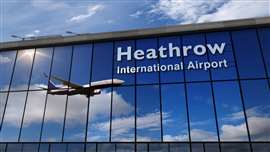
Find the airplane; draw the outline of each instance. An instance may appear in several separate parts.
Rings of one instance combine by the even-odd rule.
[[[114,86],[119,86],[123,84],[124,82],[123,80],[115,79],[110,79],[92,82],[89,84],[81,85],[65,80],[53,75],[52,74],[50,78],[58,81],[62,83],[65,86],[57,87],[52,80],[49,80],[49,82],[48,87],[38,87],[48,91],[48,94],[55,95],[69,95],[69,96],[81,94],[79,95],[85,95],[87,98],[91,96],[97,95],[101,93],[101,89],[108,88]],[[48,78],[48,75],[45,73],[43,73],[46,78]]]

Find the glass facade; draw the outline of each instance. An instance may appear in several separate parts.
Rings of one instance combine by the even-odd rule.
[[[216,152],[220,151],[224,152],[239,151],[266,152],[270,151],[270,39],[270,28],[251,28],[249,29],[179,35],[113,41],[42,48],[35,48],[24,50],[0,51],[0,152],[30,152],[34,151],[47,152],[86,152],[90,151],[107,152],[111,151],[118,152],[136,151],[163,152]],[[97,88],[93,94],[89,93],[96,84],[105,80],[108,85],[104,88]],[[213,52],[213,44],[225,44],[222,53]],[[179,70],[163,70],[164,65],[173,65]],[[124,54],[119,61],[119,47]],[[192,63],[195,63],[194,69],[187,69]],[[124,81],[120,86],[116,83],[120,80]],[[143,67],[147,68],[148,72],[142,72]],[[53,94],[57,90],[62,94]]]

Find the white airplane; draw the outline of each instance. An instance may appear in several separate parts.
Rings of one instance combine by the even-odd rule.
[[[52,80],[49,80],[49,84],[48,87],[39,87],[41,88],[48,91],[48,94],[55,95],[68,95],[70,96],[79,94],[84,95],[87,97],[88,97],[100,94],[101,93],[101,89],[108,88],[114,86],[119,86],[123,84],[124,82],[123,80],[115,79],[102,80],[100,81],[91,82],[91,84],[87,84],[83,85],[76,84],[71,82],[52,75],[51,76],[50,78],[58,81],[62,83],[64,85],[60,87],[58,87],[54,84]],[[47,77],[49,77],[45,74],[44,72],[44,76]]]

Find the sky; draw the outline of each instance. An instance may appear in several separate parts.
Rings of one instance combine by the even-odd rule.
[[[121,31],[133,29],[137,29],[159,27],[170,25],[176,25],[198,23],[249,18],[270,16],[270,0],[184,0],[103,0],[19,0],[0,0],[0,42],[13,41],[19,40],[10,36],[15,35],[23,37],[57,35],[68,35],[65,31],[71,31],[78,34],[87,33],[93,33],[117,31]]]

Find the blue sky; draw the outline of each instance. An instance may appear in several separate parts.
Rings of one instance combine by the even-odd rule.
[[[72,31],[76,33],[92,33],[118,31],[133,29],[157,27],[169,25],[188,24],[192,23],[207,22],[245,18],[269,16],[270,12],[269,0],[211,0],[201,0],[197,1],[187,0],[140,0],[136,1],[128,0],[70,0],[0,0],[0,18],[1,22],[0,26],[0,42],[7,41],[12,41],[17,40],[9,36],[14,34],[25,37],[34,36],[57,35],[57,34],[66,35],[65,31]]]

